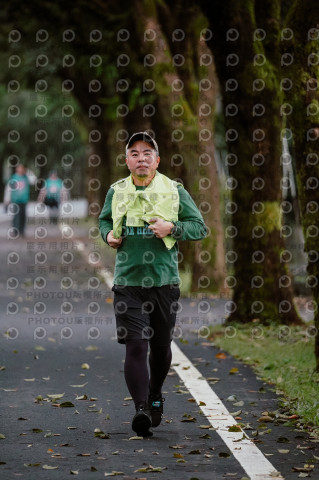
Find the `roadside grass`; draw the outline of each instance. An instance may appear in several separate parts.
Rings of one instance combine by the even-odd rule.
[[[258,377],[272,385],[274,390],[280,397],[280,406],[292,415],[300,417],[294,423],[295,427],[307,430],[318,436],[319,432],[319,373],[315,372],[314,340],[315,330],[313,323],[309,322],[303,326],[289,326],[281,325],[265,326],[258,323],[241,324],[229,323],[212,327],[209,339],[218,347],[247,364],[251,365]]]

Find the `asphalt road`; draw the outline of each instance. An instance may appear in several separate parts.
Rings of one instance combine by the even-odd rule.
[[[125,479],[201,480],[240,479],[248,478],[246,471],[207,420],[172,366],[164,386],[165,396],[165,414],[162,424],[154,430],[154,437],[137,440],[131,428],[134,406],[125,385],[123,374],[124,348],[116,342],[110,278],[112,267],[112,254],[93,239],[96,232],[90,231],[90,239],[86,226],[70,222],[64,230],[42,222],[28,225],[26,239],[7,239],[9,222],[0,223],[1,268],[0,273],[1,331],[0,387],[1,393],[0,428],[0,479],[5,480],[20,477],[24,479],[64,479],[74,474],[83,479],[102,479],[110,475]],[[256,378],[251,369],[228,355],[224,355],[205,338],[207,325],[225,319],[225,299],[182,299],[175,342],[238,421],[245,424],[245,433],[285,479],[298,479],[301,473],[319,479],[319,452],[318,443],[293,427],[284,426],[283,419],[267,423],[259,420],[264,411],[286,413],[279,408],[277,396],[269,385]],[[100,267],[106,268],[108,284],[103,281]],[[271,478],[260,475],[259,479]],[[233,447],[240,448],[240,442]]]

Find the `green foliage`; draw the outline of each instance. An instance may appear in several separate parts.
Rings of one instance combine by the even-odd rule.
[[[80,125],[78,121],[78,106],[72,97],[63,98],[53,87],[49,93],[41,94],[28,90],[21,89],[16,93],[7,93],[5,88],[1,85],[0,90],[0,155],[4,164],[4,178],[6,182],[11,172],[9,167],[21,162],[28,166],[38,176],[45,177],[54,166],[61,174],[65,172],[63,156],[68,155],[74,157],[73,169],[76,168],[79,172],[83,171],[85,152]],[[67,140],[72,137],[72,141]],[[68,160],[65,165],[71,161]]]

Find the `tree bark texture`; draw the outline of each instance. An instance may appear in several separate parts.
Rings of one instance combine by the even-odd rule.
[[[284,76],[285,80],[283,84],[288,114],[286,115],[287,125],[292,136],[297,173],[298,187],[302,226],[304,235],[304,249],[307,254],[308,260],[306,284],[312,289],[313,301],[309,301],[307,305],[308,310],[313,313],[316,330],[315,341],[316,368],[319,372],[319,219],[319,13],[318,6],[309,0],[295,2],[286,20],[282,45],[285,62]]]
[[[226,253],[232,260],[233,272],[228,278],[229,284],[233,286],[233,301],[229,307],[229,320],[247,322],[258,319],[264,323],[281,323],[288,324],[301,322],[294,306],[291,279],[287,264],[282,261],[285,244],[286,227],[282,223],[281,207],[282,195],[281,189],[282,171],[280,162],[282,147],[281,139],[282,121],[280,114],[282,95],[280,91],[280,58],[278,47],[280,32],[279,2],[263,2],[262,16],[254,0],[233,2],[232,1],[214,2],[214,11],[207,13],[213,35],[208,44],[214,53],[218,76],[221,84],[225,122],[225,134],[228,151],[227,159],[230,175],[228,186],[231,192],[231,199],[226,206],[226,214],[231,215],[231,224],[225,231],[232,241],[232,251]]]

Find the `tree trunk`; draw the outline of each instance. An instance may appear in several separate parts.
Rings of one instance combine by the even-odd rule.
[[[310,0],[302,0],[294,3],[286,21],[287,35],[287,40],[283,46],[287,54],[293,56],[293,62],[288,66],[286,76],[290,82],[291,88],[285,92],[286,101],[291,105],[293,113],[287,117],[287,123],[293,134],[294,151],[296,164],[301,218],[305,240],[304,249],[308,256],[307,277],[306,283],[312,290],[313,302],[308,302],[308,308],[314,312],[314,321],[316,329],[315,344],[316,368],[319,371],[319,247],[319,187],[318,183],[319,175],[319,156],[318,152],[319,134],[319,70],[318,66],[319,52],[318,45],[319,31],[318,27],[319,19],[318,6]]]
[[[280,79],[280,57],[276,50],[279,37],[279,21],[278,2],[264,2],[262,22],[266,36],[266,42],[262,42],[263,32],[257,29],[254,0],[233,2],[228,0],[215,3],[215,10],[211,13],[207,12],[211,29],[214,33],[208,44],[214,53],[218,76],[220,81],[225,113],[225,136],[228,152],[227,161],[229,169],[228,187],[231,191],[231,199],[225,209],[231,216],[231,224],[226,230],[226,237],[232,238],[232,251],[227,253],[235,259],[233,265],[234,271],[228,278],[229,285],[233,287],[233,301],[229,303],[229,320],[247,322],[257,319],[263,323],[280,323],[289,324],[301,323],[294,306],[290,275],[286,264],[280,261],[282,253],[285,249],[286,226],[281,224],[281,188],[282,172],[280,163],[282,119],[279,115],[281,102],[279,83]]]
[[[225,258],[223,244],[223,229],[220,208],[219,181],[214,156],[213,131],[213,114],[216,97],[216,81],[213,62],[206,67],[199,68],[201,54],[210,54],[206,45],[200,38],[200,30],[205,26],[202,15],[196,6],[179,1],[172,4],[158,4],[158,17],[161,25],[153,23],[152,27],[157,32],[155,50],[157,59],[167,70],[165,74],[156,78],[157,100],[154,104],[156,108],[156,117],[153,121],[158,131],[160,145],[163,146],[161,155],[167,170],[173,172],[174,177],[181,180],[199,208],[211,233],[201,242],[180,242],[181,260],[181,269],[185,268],[191,276],[191,294],[221,293],[224,287],[225,273]],[[211,114],[201,115],[200,106],[206,104],[212,105]],[[199,85],[202,80],[210,83],[211,87],[201,94]],[[180,41],[173,42],[174,35],[182,31],[188,34]],[[172,59],[184,59],[180,65]],[[174,65],[173,71],[169,65]]]

